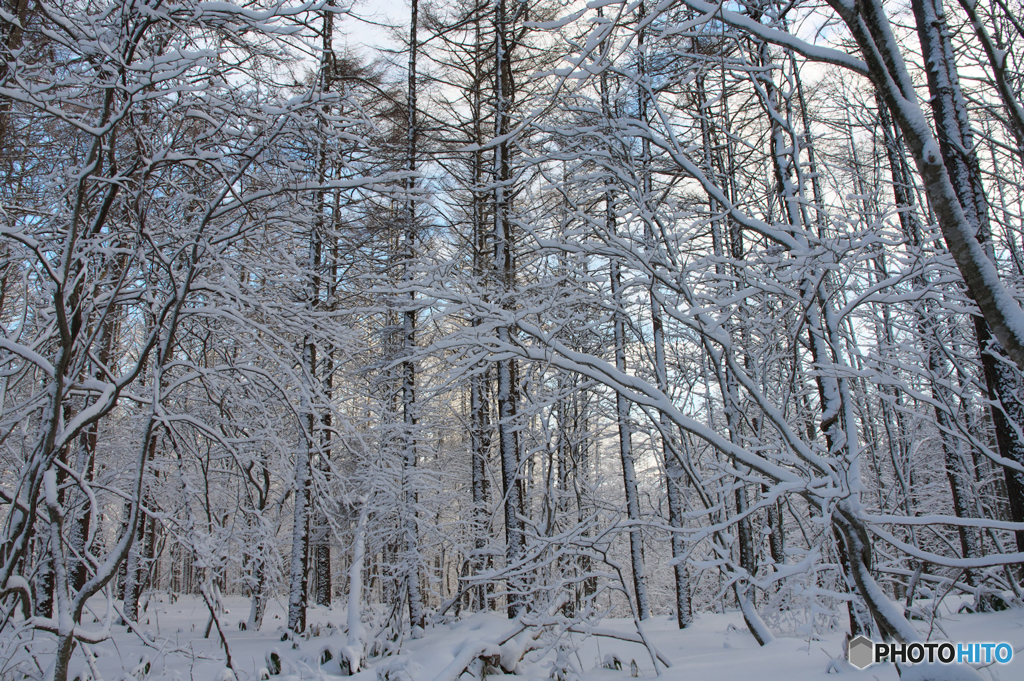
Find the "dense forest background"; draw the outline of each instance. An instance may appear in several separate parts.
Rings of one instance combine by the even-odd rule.
[[[686,629],[696,613],[737,608],[760,644],[786,634],[839,630],[908,642],[922,637],[915,595],[962,594],[977,612],[1021,606],[1024,553],[1024,206],[1024,7],[1015,0],[809,2],[596,0],[592,2],[412,1],[395,49],[370,57],[341,50],[344,33],[364,30],[340,0],[223,2],[144,0],[2,0],[0,14],[0,654],[12,660],[41,638],[53,642],[38,668],[47,679],[67,680],[69,665],[118,626],[134,627],[154,592],[202,596],[206,636],[223,636],[223,598],[240,594],[252,600],[245,627],[259,630],[270,598],[285,598],[290,635],[306,633],[310,606],[347,606],[345,670],[393,653],[434,623],[469,612],[502,611],[531,631],[571,630],[609,616],[633,618],[641,642],[645,619],[668,614]]]

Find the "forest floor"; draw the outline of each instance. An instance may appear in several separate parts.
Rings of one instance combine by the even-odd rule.
[[[354,677],[341,677],[337,651],[347,642],[344,633],[334,627],[345,622],[344,609],[309,608],[310,629],[322,635],[282,642],[285,611],[283,602],[270,603],[261,631],[240,631],[238,623],[247,619],[250,603],[242,597],[227,597],[228,612],[221,617],[238,681],[258,680],[272,650],[283,660],[281,674],[270,677],[276,681],[334,681],[346,678],[361,681],[432,681],[440,678],[461,650],[480,641],[497,641],[515,629],[513,623],[499,614],[475,614],[449,624],[429,627],[422,639],[404,641],[401,654],[374,662]],[[809,638],[781,637],[761,648],[746,629],[738,612],[700,614],[692,627],[680,632],[669,617],[658,617],[646,622],[643,630],[654,647],[672,666],[660,675],[667,681],[796,681],[833,678],[829,673],[853,673],[852,679],[898,681],[896,670],[891,664],[874,665],[860,673],[845,661],[842,631]],[[224,681],[225,655],[215,629],[204,639],[208,611],[200,597],[183,596],[173,601],[164,593],[151,597],[138,629],[150,642],[125,627],[114,626],[111,640],[90,646],[99,680],[92,676],[80,650],[76,651],[71,677],[98,681],[156,681],[161,680]],[[640,645],[612,638],[571,634],[573,643],[559,654],[558,643],[528,653],[519,665],[516,678],[535,680],[556,679],[556,659],[570,672],[561,676],[562,681],[623,681],[631,677],[631,662],[635,661],[637,674],[647,679],[657,676],[649,652]],[[981,668],[981,677],[995,681],[1024,680],[1024,609],[982,614],[956,614],[954,602],[942,604],[930,639],[960,642],[1009,642],[1015,651],[1012,663]],[[9,642],[0,641],[0,681],[27,678],[13,669],[16,664],[28,664],[39,674],[52,658],[52,640],[44,635],[13,651]],[[599,625],[603,632],[636,633],[632,620],[606,620]],[[601,664],[613,655],[622,661],[622,670],[606,669]],[[324,648],[333,650],[333,660],[319,664]],[[917,622],[920,630],[927,633],[928,623]]]

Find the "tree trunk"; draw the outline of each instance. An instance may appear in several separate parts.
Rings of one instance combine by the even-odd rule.
[[[331,529],[324,508],[318,503],[310,515],[311,526],[309,530],[314,574],[314,599],[318,606],[329,607],[332,603]],[[319,387],[323,389],[326,405],[321,418],[320,448],[316,456],[316,470],[326,483],[330,478],[331,404],[331,390],[333,379],[333,358],[331,349],[323,353],[327,365],[323,374],[324,378],[319,380]],[[312,267],[314,289],[311,302],[313,306],[319,305],[321,277],[319,271],[325,258],[329,257],[324,251],[324,236],[327,223],[326,215],[327,203],[324,190],[318,190],[315,195],[314,249]],[[334,12],[329,9],[335,5],[335,0],[330,0],[322,16],[322,44],[320,86],[322,93],[330,92],[338,69],[333,47],[333,32]],[[318,150],[317,181],[322,186],[327,178],[328,162],[326,145],[320,141]],[[331,294],[335,285],[336,265],[332,264],[327,283],[328,300],[332,299]],[[318,382],[314,364],[313,382]],[[337,220],[337,205],[332,219]]]
[[[511,199],[508,184],[511,179],[510,148],[505,136],[508,131],[508,121],[512,97],[510,56],[508,52],[510,42],[505,0],[496,0],[494,17],[496,37],[495,82],[495,137],[498,141],[494,153],[495,175],[495,217],[494,238],[495,270],[498,287],[499,304],[503,310],[511,312],[515,309],[514,296],[515,276],[513,231],[510,219]],[[524,580],[515,574],[519,569],[517,565],[525,550],[525,534],[520,515],[523,511],[523,501],[519,481],[520,449],[515,420],[517,413],[518,393],[515,360],[508,358],[497,361],[497,394],[499,445],[502,469],[506,542],[506,569],[511,571],[506,583],[508,618],[516,618],[526,606]],[[512,328],[503,326],[498,329],[498,340],[505,345],[511,341]]]
[[[287,628],[296,635],[305,631],[308,590],[309,534],[312,478],[311,473],[311,461],[315,448],[315,427],[317,420],[311,403],[312,395],[308,395],[302,399],[305,403],[304,427],[296,451],[294,471],[294,500],[291,555],[289,568],[289,588]],[[303,373],[307,381],[312,378],[315,365],[315,346],[310,338],[303,341]],[[311,392],[312,386],[307,383],[306,390]]]
[[[417,458],[415,437],[416,417],[415,391],[416,387],[414,352],[416,321],[415,294],[410,290],[403,315],[402,384],[405,501],[404,517],[406,541],[406,581],[408,592],[410,623],[413,638],[419,638],[425,626],[425,616],[420,589],[420,560],[418,542],[416,474]],[[410,173],[417,172],[417,110],[418,0],[412,0],[410,20],[408,82],[407,166]],[[411,286],[413,276],[412,263],[415,253],[416,225],[415,204],[412,194],[416,182],[410,177],[406,182],[403,283]]]
[[[489,559],[485,556],[489,535],[488,480],[487,469],[492,437],[490,418],[490,393],[491,373],[489,364],[480,363],[470,376],[471,426],[471,458],[473,509],[473,555],[470,561],[471,574],[477,575],[485,569]],[[472,139],[476,146],[471,157],[471,178],[473,273],[478,281],[485,281],[487,273],[493,271],[493,261],[487,262],[488,230],[485,224],[485,204],[489,198],[479,190],[484,184],[484,156],[481,148],[485,142],[482,125],[483,109],[483,91],[485,79],[481,12],[473,11],[474,38],[471,95]],[[488,584],[481,583],[471,591],[470,608],[481,612],[488,608]],[[478,329],[484,321],[475,314],[472,320],[473,329]]]
[[[671,537],[672,558],[674,562],[673,569],[675,581],[675,605],[677,626],[681,629],[689,627],[693,622],[690,588],[686,562],[686,547],[681,532],[673,531]],[[684,471],[679,459],[685,452],[679,451],[679,457],[675,452],[683,448],[675,445],[669,445],[663,452],[666,470],[666,489],[669,512],[669,525],[674,530],[681,530],[685,523],[684,486],[683,488]],[[670,425],[665,418],[661,426],[663,434]]]
[[[139,601],[143,588],[148,562],[147,558],[149,553],[145,544],[148,522],[150,518],[144,509],[148,504],[149,494],[145,487],[144,492],[138,503],[140,519],[137,524],[136,531],[136,536],[128,555],[126,566],[122,612],[127,620],[137,623]],[[147,461],[152,461],[155,457],[157,441],[157,433],[150,436],[148,447]]]
[[[627,515],[631,525],[629,532],[631,567],[638,618],[643,621],[650,617],[650,606],[646,583],[643,543],[642,521],[632,445],[632,431],[629,414],[629,402],[622,393],[616,392],[616,401],[620,451]],[[618,263],[613,260],[611,267],[611,281],[613,302],[617,308],[614,317],[615,359],[616,369],[625,373],[625,339],[621,290],[621,280]]]

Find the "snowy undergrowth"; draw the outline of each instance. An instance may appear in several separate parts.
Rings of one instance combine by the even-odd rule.
[[[271,678],[282,681],[352,679],[356,681],[429,681],[460,678],[457,673],[482,653],[501,657],[517,656],[516,643],[496,646],[520,628],[500,614],[474,614],[449,624],[429,626],[422,639],[404,641],[399,655],[369,661],[369,666],[354,677],[341,676],[340,653],[346,643],[346,608],[309,608],[310,631],[317,634],[283,642],[285,603],[271,602],[261,631],[240,631],[248,612],[248,601],[239,597],[227,597],[228,611],[222,619],[238,681],[259,679],[280,668]],[[843,661],[843,631],[810,638],[781,637],[763,648],[758,647],[738,612],[699,615],[691,629],[679,631],[670,617],[656,617],[644,623],[645,632],[656,649],[673,666],[660,670],[664,680],[755,681],[789,681],[834,678],[831,674],[846,674],[852,679],[895,681],[899,678],[892,665],[876,665],[860,673]],[[215,633],[204,639],[207,611],[200,597],[183,596],[174,600],[163,594],[151,598],[138,626],[148,641],[122,626],[114,626],[111,640],[76,650],[72,678],[97,681],[159,681],[164,680],[231,681],[225,669],[225,655]],[[644,678],[657,677],[650,655],[644,646],[605,636],[568,633],[540,638],[537,649],[525,654],[515,670],[517,678],[604,681],[630,678],[633,672]],[[933,622],[915,622],[922,634],[937,640],[970,641],[1008,641],[1016,650],[1013,663],[982,668],[982,677],[997,681],[1024,679],[1024,610],[982,614],[956,613],[959,603],[949,599],[940,605],[940,617]],[[53,640],[38,636],[29,642],[5,640],[0,648],[0,681],[40,677],[52,654]],[[602,634],[636,634],[630,620],[607,620],[599,624]],[[487,667],[488,676],[504,674],[498,667]],[[473,670],[482,675],[483,663],[477,663]]]

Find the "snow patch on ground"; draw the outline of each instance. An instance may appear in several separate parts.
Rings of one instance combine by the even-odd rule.
[[[270,671],[272,651],[280,658],[281,673],[270,678],[280,681],[334,681],[345,678],[361,681],[430,681],[448,679],[461,663],[457,658],[477,657],[474,648],[507,665],[519,643],[496,646],[519,630],[516,624],[498,613],[474,614],[452,623],[428,627],[422,639],[403,641],[401,655],[368,661],[368,667],[353,677],[341,677],[339,653],[347,643],[345,608],[309,608],[309,627],[321,635],[285,640],[286,602],[270,602],[261,631],[241,631],[238,625],[247,619],[248,601],[240,597],[226,597],[228,611],[221,617],[238,681],[254,681]],[[861,672],[847,664],[843,648],[844,632],[834,632],[819,638],[780,638],[761,648],[746,629],[739,612],[698,615],[692,628],[678,631],[673,618],[657,617],[643,623],[647,638],[673,666],[669,669],[659,666],[664,681],[797,681],[834,678],[831,673],[852,674],[854,678],[878,681],[900,681],[893,665],[875,665]],[[214,629],[209,638],[203,638],[208,612],[201,598],[186,596],[173,600],[164,593],[151,598],[138,627],[151,639],[147,644],[124,626],[115,626],[112,640],[77,649],[70,678],[89,679],[90,665],[104,681],[231,680],[225,668],[225,655]],[[558,640],[545,639],[540,648],[526,654],[516,669],[518,678],[540,681],[559,677],[566,681],[616,681],[630,678],[632,666],[644,679],[658,676],[649,652],[642,645],[606,637],[566,634]],[[993,681],[1024,679],[1024,609],[984,614],[956,614],[956,601],[941,605],[942,617],[933,622],[914,622],[923,637],[958,642],[1008,642],[1014,647],[1015,660],[1008,665],[991,665],[980,669],[981,678]],[[31,664],[29,669],[44,669],[52,658],[53,640],[39,636],[14,651],[10,641],[0,642],[0,680],[26,678],[10,672],[18,662]],[[636,634],[631,620],[605,620],[600,630]],[[928,669],[905,668],[903,681],[929,679]],[[620,659],[622,669],[606,669],[605,660]]]

